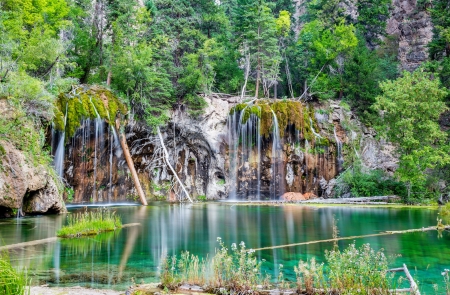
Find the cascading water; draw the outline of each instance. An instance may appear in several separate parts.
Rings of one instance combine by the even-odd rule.
[[[52,134],[58,134],[59,136],[58,142],[56,150],[54,154],[54,166],[58,176],[63,179],[64,167],[64,155],[65,147],[64,143],[65,137],[65,132],[57,132],[57,131]],[[66,108],[64,120],[64,129],[65,129],[67,122],[67,111],[68,107],[66,103]]]
[[[90,101],[96,114],[95,123],[95,135],[94,156],[94,165],[93,169],[94,171],[93,176],[94,174],[93,189],[93,194],[97,196],[97,173],[98,151],[103,149],[103,134],[104,126],[103,122],[104,122],[101,118],[95,106],[92,102],[92,98],[91,97]]]
[[[344,161],[343,162],[342,151],[342,143],[339,139],[336,132],[336,126],[334,126],[334,135],[336,142],[337,153],[336,158],[337,168],[338,172],[342,170],[342,166]]]
[[[273,116],[273,121],[272,144],[272,156],[271,160],[272,180],[270,188],[270,198],[273,200],[278,198],[284,191],[284,174],[282,152],[282,145],[281,141],[278,121],[275,112],[271,109]]]
[[[228,138],[230,161],[230,183],[229,200],[236,200],[238,195],[241,198],[261,199],[261,169],[260,165],[261,157],[261,139],[260,130],[261,126],[260,119],[256,114],[251,114],[244,121],[244,115],[246,110],[250,105],[249,103],[241,112],[236,111],[228,116],[227,124],[228,132]],[[251,179],[249,186],[243,188],[239,186],[239,177],[243,176]]]

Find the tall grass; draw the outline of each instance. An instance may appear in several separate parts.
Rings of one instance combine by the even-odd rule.
[[[58,237],[70,238],[75,237],[100,234],[98,233],[109,231],[113,231],[118,228],[122,228],[122,223],[120,217],[113,212],[105,208],[99,208],[94,211],[87,211],[79,213],[72,214],[68,216],[67,221],[68,224],[62,228],[56,233]]]
[[[246,249],[244,241],[240,243],[239,247],[233,243],[231,247],[231,253],[219,237],[218,239],[220,247],[212,258],[200,259],[198,257],[187,252],[182,253],[180,259],[177,256],[167,257],[161,262],[161,284],[170,289],[175,289],[182,284],[191,284],[203,286],[207,291],[215,293],[222,293],[225,291],[232,293],[248,294],[252,293],[256,290],[258,285],[267,285],[269,280],[261,274],[261,266],[262,260],[258,262],[254,255],[254,251]]]
[[[280,272],[274,285],[269,284],[272,279],[269,275],[264,276],[261,271],[261,261],[257,261],[251,249],[247,250],[243,242],[238,246],[232,244],[230,252],[219,238],[220,248],[211,259],[200,260],[197,256],[184,252],[179,259],[175,256],[164,259],[161,265],[161,282],[164,287],[175,289],[182,284],[190,284],[199,285],[209,292],[219,294],[258,294],[263,289],[273,288],[284,289],[295,287],[298,294],[316,294],[320,295],[329,294],[376,295],[390,294],[392,274],[388,272],[388,261],[382,250],[375,252],[368,243],[357,248],[354,243],[342,251],[336,245],[332,251],[325,251],[325,263],[317,263],[314,258],[308,261],[299,261],[298,266],[293,268],[296,275],[296,285],[290,285],[284,279],[283,268],[280,264]]]
[[[0,294],[5,295],[18,295],[29,294],[29,290],[27,287],[28,279],[25,271],[18,271],[13,268],[10,262],[8,252],[0,252]]]

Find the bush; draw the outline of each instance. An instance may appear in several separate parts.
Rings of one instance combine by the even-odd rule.
[[[335,192],[335,196],[338,197],[346,193],[350,193],[355,197],[367,197],[374,196],[395,195],[405,197],[407,193],[405,185],[401,182],[395,180],[386,175],[382,170],[372,170],[368,172],[365,172],[360,165],[356,164],[353,167],[347,170],[338,177]]]
[[[60,229],[57,233],[58,237],[70,238],[82,236],[93,235],[108,231],[112,231],[123,226],[120,218],[115,213],[105,208],[100,208],[95,211],[87,211],[70,215],[67,217],[68,225]]]
[[[10,262],[8,252],[0,252],[0,294],[9,295],[19,295],[28,294],[29,292],[26,286],[29,281],[27,278],[26,272],[22,271],[18,271],[13,268]]]
[[[389,282],[392,276],[388,274],[388,264],[387,259],[382,250],[376,252],[367,244],[362,245],[358,250],[353,242],[342,253],[337,247],[331,251],[326,251],[325,256],[327,265],[321,264],[317,264],[313,258],[310,262],[300,261],[298,266],[295,269],[297,280],[298,293],[306,292],[308,294],[389,294]]]

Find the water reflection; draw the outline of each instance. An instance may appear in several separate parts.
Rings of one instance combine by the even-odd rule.
[[[130,284],[132,278],[137,282],[158,281],[157,268],[162,256],[178,254],[184,250],[203,257],[214,254],[219,236],[228,245],[245,241],[247,248],[258,248],[332,238],[332,220],[336,218],[341,237],[379,233],[383,231],[426,227],[436,223],[436,211],[420,209],[353,208],[339,207],[320,208],[289,205],[275,205],[268,206],[225,203],[199,204],[171,204],[161,203],[148,206],[112,207],[123,219],[123,223],[140,223],[141,225],[93,237],[65,240],[11,250],[11,256],[15,264],[29,269],[35,283],[49,283],[53,285],[68,285],[72,284],[122,289]],[[385,248],[387,254],[402,254],[396,266],[406,263],[419,280],[425,290],[431,290],[433,283],[443,284],[440,272],[446,268],[450,268],[450,236],[445,231],[439,239],[436,232],[418,232],[401,235],[378,236],[356,239],[356,244],[369,243],[376,249]],[[66,215],[0,221],[0,239],[5,245],[52,237],[65,221]],[[255,252],[259,259],[265,259],[264,270],[277,277],[279,264],[283,264],[285,273],[289,280],[294,280],[293,266],[301,259],[305,260],[314,256],[323,261],[323,252],[332,248],[331,243],[317,243]],[[338,242],[340,246],[346,247],[352,240]],[[72,212],[85,209],[73,207]]]

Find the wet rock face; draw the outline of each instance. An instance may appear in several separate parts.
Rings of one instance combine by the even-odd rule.
[[[117,138],[108,124],[104,122],[100,123],[93,120],[83,120],[81,126],[65,148],[64,177],[69,185],[73,188],[73,196],[65,196],[68,202],[80,203],[85,202],[102,202],[135,201],[137,194],[134,189],[130,174],[124,158],[123,153]]]
[[[423,62],[427,60],[428,56],[428,50],[427,45],[432,39],[433,34],[432,31],[433,28],[430,15],[425,8],[418,7],[416,0],[393,0],[391,16],[387,22],[387,34],[398,36],[398,57],[401,63],[402,69],[412,71],[416,69]]]
[[[226,135],[225,125],[228,112],[228,102],[220,100],[211,100],[207,98],[208,106],[203,116],[197,119],[192,118],[182,109],[176,110],[172,117],[174,118],[166,127],[161,129],[171,164],[192,198],[227,198],[227,193],[224,166],[225,159],[223,155],[225,150],[223,139]],[[76,135],[67,145],[65,156],[65,178],[74,190],[73,203],[89,202],[102,202],[137,201],[137,194],[128,169],[123,157],[121,147],[115,141],[111,128],[105,123],[102,128],[103,137],[96,136],[94,122],[83,122],[86,126],[78,131]],[[146,196],[150,200],[170,200],[175,201],[181,198],[181,189],[173,174],[164,162],[161,145],[159,139],[154,132],[142,124],[135,122],[129,122],[125,129],[127,143],[129,147],[140,182]]]
[[[34,167],[31,163],[29,163],[22,152],[6,141],[0,141],[0,145],[2,148],[2,164],[0,170],[0,216],[8,217],[12,214],[12,209],[21,209],[23,213],[28,214],[55,213],[65,211],[65,207],[55,183],[53,179],[43,166]]]
[[[371,169],[381,169],[393,172],[396,168],[396,160],[392,153],[393,147],[375,140],[375,132],[364,127],[351,112],[340,106],[338,102],[314,106],[319,135],[329,143],[321,145],[306,141],[292,125],[288,125],[280,140],[281,152],[274,162],[273,157],[273,134],[261,139],[260,159],[255,156],[256,144],[235,170],[231,169],[232,159],[227,121],[230,108],[235,105],[233,100],[207,98],[208,106],[203,116],[193,119],[181,108],[176,110],[167,126],[161,129],[171,164],[193,199],[225,199],[229,197],[233,182],[237,184],[235,190],[237,199],[256,199],[258,183],[260,187],[260,199],[264,200],[274,195],[278,198],[286,192],[299,193],[303,195],[311,194],[321,197],[333,197],[334,178],[342,170],[343,160],[353,152],[348,146],[358,146],[356,152],[365,166]],[[79,131],[78,135],[67,144],[65,158],[65,178],[74,190],[73,202],[103,202],[136,201],[137,194],[122,155],[120,146],[115,143],[114,135],[106,123],[102,126],[103,140],[95,139],[95,127],[91,121],[84,131]],[[152,200],[179,200],[182,196],[181,189],[172,172],[165,164],[159,139],[148,127],[136,122],[130,122],[125,129],[127,141],[136,169],[147,199]],[[238,144],[237,154],[242,157],[242,145]]]

